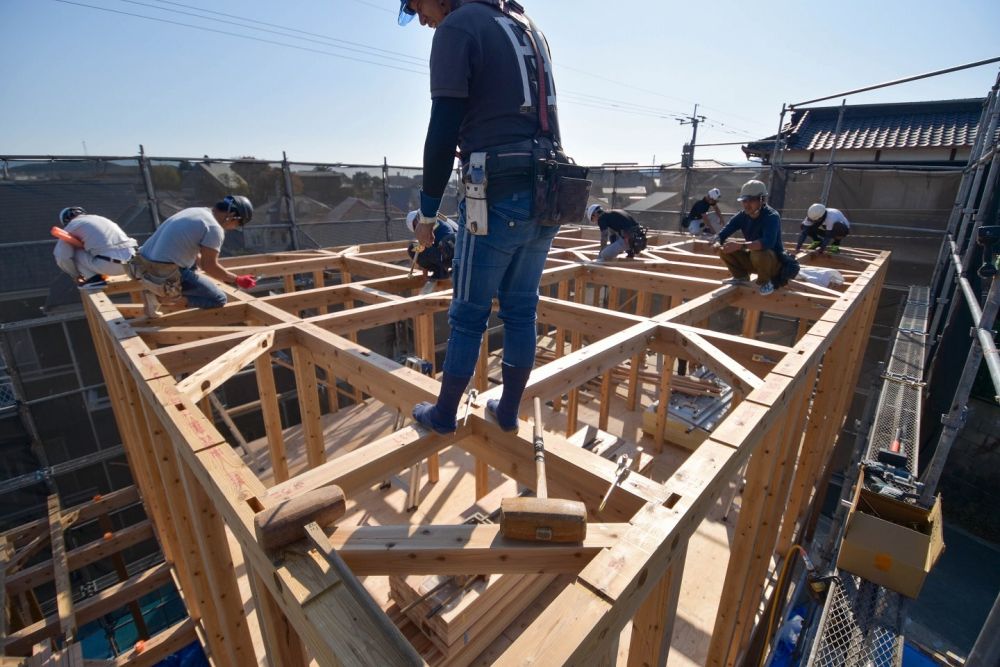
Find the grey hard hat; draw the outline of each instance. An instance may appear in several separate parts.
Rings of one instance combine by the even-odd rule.
[[[737,198],[738,201],[743,201],[747,199],[762,197],[767,196],[767,188],[765,184],[758,180],[750,180],[743,185]]]

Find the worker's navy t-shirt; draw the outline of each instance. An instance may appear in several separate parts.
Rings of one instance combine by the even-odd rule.
[[[459,147],[465,161],[470,153],[533,139],[538,134],[537,73],[535,54],[522,26],[493,6],[479,2],[470,2],[462,5],[449,14],[435,30],[430,61],[431,98],[447,97],[468,98],[468,108],[460,128]],[[551,127],[556,128],[556,98],[551,73],[551,60],[544,37],[536,31],[536,42],[545,62],[548,111]]]
[[[688,215],[688,220],[699,220],[710,209],[710,205],[702,198],[695,202]]]
[[[781,218],[779,212],[765,204],[756,219],[752,218],[745,212],[741,212],[733,216],[728,223],[719,234],[719,241],[724,243],[735,231],[741,231],[746,241],[761,241],[762,249],[772,249],[780,255],[783,251],[783,247],[781,239]]]
[[[608,229],[620,233],[624,231],[632,229],[638,226],[637,221],[629,214],[623,210],[619,209],[614,209],[604,213],[598,218],[598,226],[603,231]]]

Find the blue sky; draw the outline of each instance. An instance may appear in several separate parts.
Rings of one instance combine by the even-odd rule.
[[[0,155],[84,155],[104,155],[135,155],[141,143],[149,155],[273,158],[287,151],[290,160],[374,164],[419,165],[430,104],[426,63],[433,31],[413,23],[405,29],[396,26],[397,1],[383,0],[0,0],[0,36],[5,60],[0,78]],[[708,119],[699,130],[699,143],[741,141],[774,133],[782,102],[794,103],[871,84],[1000,55],[994,32],[1000,23],[1000,1],[844,0],[837,2],[675,2],[663,0],[522,0],[552,46],[564,145],[579,162],[674,162],[691,132],[675,118],[692,112],[695,103]],[[851,97],[848,104],[985,96],[997,77],[995,64]],[[700,147],[696,157],[740,161],[738,146]]]

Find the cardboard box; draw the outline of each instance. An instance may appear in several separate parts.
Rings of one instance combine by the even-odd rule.
[[[929,510],[877,494],[863,488],[864,467],[860,476],[837,564],[838,568],[858,575],[874,583],[912,598],[918,597],[927,574],[937,561],[944,548],[940,495]]]

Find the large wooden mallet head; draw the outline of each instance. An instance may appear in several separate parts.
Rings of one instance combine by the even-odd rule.
[[[306,537],[305,525],[314,521],[321,526],[328,526],[344,516],[346,509],[345,495],[340,487],[332,485],[315,489],[266,509],[256,514],[254,519],[255,531],[258,542],[265,550],[277,549]]]

